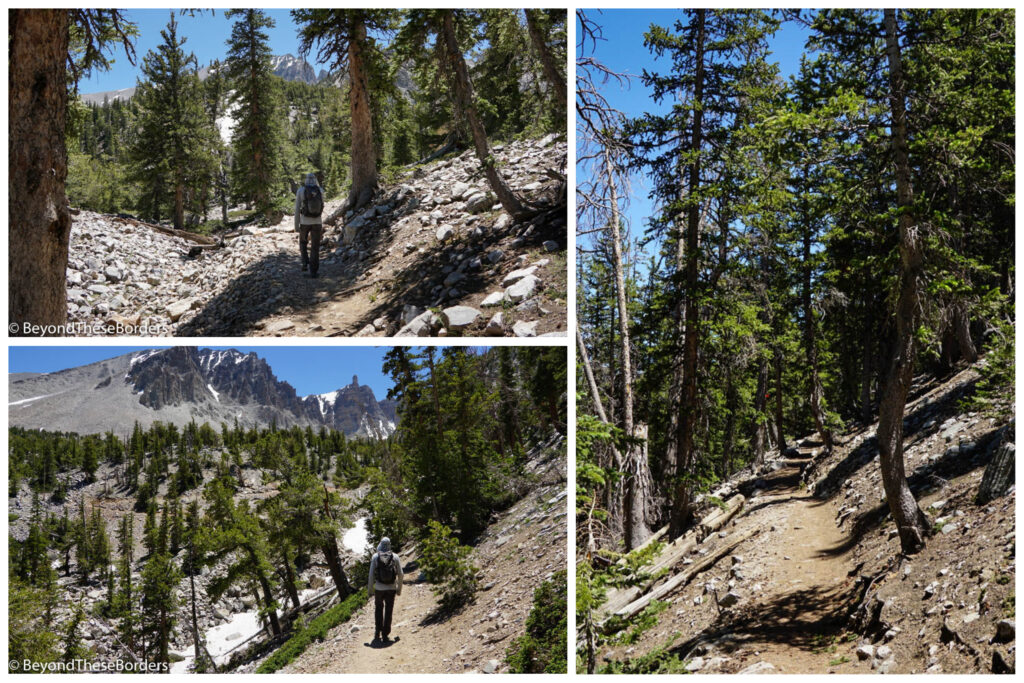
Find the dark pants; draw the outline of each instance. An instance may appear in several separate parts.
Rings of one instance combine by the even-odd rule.
[[[322,233],[322,225],[318,224],[314,225],[300,225],[299,232],[299,237],[301,260],[303,266],[309,265],[311,274],[316,274],[318,271],[319,259],[319,250]],[[307,254],[307,242],[312,236],[311,254]]]
[[[387,637],[390,633],[391,629],[393,608],[396,594],[396,590],[375,590],[374,594],[375,604],[375,633],[379,634],[383,637]]]

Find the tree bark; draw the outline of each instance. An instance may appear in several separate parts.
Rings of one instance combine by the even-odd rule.
[[[551,85],[555,102],[556,111],[564,114],[567,103],[567,92],[566,81],[548,47],[545,38],[541,32],[537,22],[538,9],[524,9],[529,35],[534,48],[538,54],[546,80]]]
[[[619,208],[614,170],[608,149],[604,147],[604,169],[610,193],[612,262],[615,282],[622,372],[622,402],[623,430],[630,440],[637,438],[633,410],[633,376],[626,288],[622,255]],[[649,463],[644,455],[645,450],[631,441],[627,446],[625,456],[626,487],[624,505],[625,547],[627,552],[644,542],[651,533],[645,518],[647,492],[651,491]],[[535,10],[525,10],[528,15]]]
[[[954,306],[952,323],[959,348],[961,356],[967,363],[972,364],[978,360],[978,353],[970,332],[970,320],[966,303],[960,302]]]
[[[325,541],[322,547],[332,578],[338,591],[340,601],[344,600],[351,594],[352,590],[341,563],[339,550],[338,550],[336,538],[332,537]]]
[[[9,229],[8,234],[9,324],[63,325],[67,319],[65,271],[67,266],[71,222],[65,194],[67,156],[64,137],[67,102],[67,81],[66,64],[69,42],[69,10],[11,9],[9,13]],[[29,330],[9,328],[11,336],[31,335]],[[48,336],[58,336],[59,330],[43,331]]]
[[[874,374],[874,355],[872,351],[874,344],[873,318],[871,312],[871,306],[869,302],[868,309],[868,319],[864,328],[860,402],[861,406],[861,420],[864,426],[871,424],[873,416],[871,394],[871,387]]]
[[[367,39],[365,22],[359,11],[353,11],[348,50],[348,57],[350,76],[350,97],[352,150],[351,172],[352,177],[349,195],[346,203],[347,207],[354,210],[363,206],[371,200],[376,189],[378,180],[376,162],[376,155],[373,143],[373,131],[367,71],[363,55]]]
[[[915,553],[923,547],[928,528],[928,519],[915,500],[906,479],[903,452],[903,414],[914,371],[916,312],[919,302],[918,279],[921,275],[923,258],[918,229],[913,214],[913,192],[908,148],[904,85],[895,9],[884,9],[884,24],[888,64],[892,120],[890,128],[895,165],[895,176],[899,214],[900,287],[896,312],[896,336],[880,408],[877,435],[880,453],[880,468],[889,507],[898,529],[902,549],[905,554]]]
[[[823,394],[818,368],[818,357],[816,345],[816,325],[812,302],[811,285],[812,275],[811,254],[812,238],[810,225],[805,225],[803,237],[803,269],[802,300],[804,320],[804,342],[809,371],[809,405],[816,428],[822,439],[825,454],[833,451],[833,436],[827,424],[822,406]],[[805,220],[810,221],[809,212],[805,211]]]
[[[764,464],[764,457],[766,449],[766,416],[768,383],[768,360],[762,357],[759,361],[757,387],[757,392],[755,398],[755,412],[758,416],[753,435],[753,464],[758,468]]]
[[[692,132],[690,146],[693,159],[689,164],[687,223],[684,250],[677,250],[677,263],[683,266],[685,281],[684,304],[684,342],[680,398],[680,416],[677,433],[676,480],[669,526],[669,537],[674,539],[682,533],[691,518],[691,486],[688,479],[694,456],[694,428],[696,423],[697,397],[698,320],[699,314],[697,291],[699,256],[698,250],[699,242],[700,204],[697,199],[701,175],[700,151],[703,144],[703,92],[705,73],[704,57],[706,9],[695,10],[697,24],[695,49],[695,66]]]
[[[442,24],[439,31],[438,39],[442,45],[454,83],[456,106],[465,118],[470,128],[476,153],[489,184],[505,211],[517,220],[526,219],[529,214],[496,167],[485,129],[476,109],[475,96],[466,65],[455,34],[453,10],[442,10]]]
[[[783,400],[782,369],[783,359],[780,350],[777,345],[774,351],[773,365],[775,384],[775,403],[774,407],[777,442],[780,454],[784,453],[787,448],[787,444],[785,439],[783,423],[784,419]]]
[[[281,629],[276,610],[270,607],[274,602],[274,598],[269,581],[263,573],[259,571],[258,576],[258,581],[263,592],[265,604],[267,607],[267,615],[270,621],[273,635],[276,636],[281,634]],[[252,560],[255,564],[256,560],[254,556]]]
[[[285,587],[289,597],[296,609],[300,607],[301,605],[297,588],[295,581],[295,576],[287,552],[282,553],[285,575]]]

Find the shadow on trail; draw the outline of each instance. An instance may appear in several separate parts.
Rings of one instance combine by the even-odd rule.
[[[793,647],[813,653],[820,651],[845,627],[848,613],[856,606],[857,596],[848,581],[831,588],[816,587],[785,593],[768,602],[758,604],[755,610],[740,610],[733,613],[725,612],[710,626],[695,637],[673,648],[669,651],[683,659],[712,651],[732,652],[744,646],[759,643],[775,643]]]
[[[387,649],[394,645],[400,641],[400,637],[396,637],[386,642],[376,639],[364,643],[364,647],[375,649]]]
[[[292,233],[291,249],[271,254],[248,266],[192,318],[177,328],[175,336],[247,336],[257,331],[256,324],[267,317],[286,313],[302,315],[353,287],[369,285],[377,303],[334,334],[351,335],[382,316],[391,321],[397,319],[405,305],[410,304],[426,309],[436,304],[439,297],[432,290],[446,278],[445,268],[458,263],[456,255],[466,252],[482,257],[510,235],[507,231],[496,231],[481,221],[482,234],[475,236],[468,231],[453,240],[426,248],[387,281],[369,282],[365,274],[391,251],[398,248],[394,226],[412,212],[402,207],[370,220],[358,233],[354,247],[368,256],[362,259],[350,258],[340,262],[326,262],[341,242],[342,226],[325,229],[318,279],[311,279],[301,272],[297,233]],[[553,239],[563,245],[565,238],[566,205],[544,210],[529,223],[534,229],[522,240],[521,249],[540,248],[545,241]],[[493,267],[485,264],[480,270],[464,272],[465,277],[456,284],[463,296],[481,293],[489,287],[486,277]],[[386,331],[391,336],[399,330],[393,325]],[[515,229],[526,229],[520,223]]]

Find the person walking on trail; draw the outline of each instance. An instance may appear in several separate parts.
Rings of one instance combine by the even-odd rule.
[[[391,629],[393,609],[396,596],[400,596],[403,584],[403,573],[399,557],[392,552],[389,538],[384,537],[380,542],[370,562],[368,581],[368,596],[374,596],[375,631],[374,641],[390,642],[389,636]]]
[[[299,240],[302,272],[309,269],[310,277],[317,278],[319,262],[319,250],[322,234],[322,221],[321,217],[324,207],[324,196],[321,188],[314,173],[307,173],[304,184],[296,190],[296,197],[294,219],[295,230],[299,233]],[[311,253],[307,255],[307,243],[312,237]]]

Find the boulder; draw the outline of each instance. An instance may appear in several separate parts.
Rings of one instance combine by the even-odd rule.
[[[535,265],[530,267],[514,270],[505,276],[502,281],[502,286],[507,287],[524,278],[535,274],[538,269]]]
[[[536,337],[538,321],[533,321],[529,322],[523,321],[517,321],[513,326],[512,330],[514,335],[517,337]]]
[[[494,195],[484,192],[479,192],[466,198],[466,211],[471,214],[475,214],[487,210],[493,205],[495,200]]]
[[[504,292],[492,292],[479,304],[483,307],[487,307],[500,306],[504,298]]]
[[[760,661],[737,672],[740,675],[765,674],[776,673],[776,668],[771,664],[764,661]]]
[[[485,336],[504,336],[505,332],[505,328],[503,318],[503,314],[500,310],[492,316],[487,325],[484,331]]]
[[[437,230],[435,234],[436,239],[440,242],[443,242],[453,237],[454,233],[454,228],[447,224],[442,224]]]
[[[449,308],[444,309],[441,315],[442,322],[450,331],[460,331],[473,324],[481,314],[481,312],[473,308],[466,306],[454,306]]]
[[[528,275],[505,290],[505,299],[516,303],[520,302],[533,296],[541,284],[540,279],[533,275]]]

